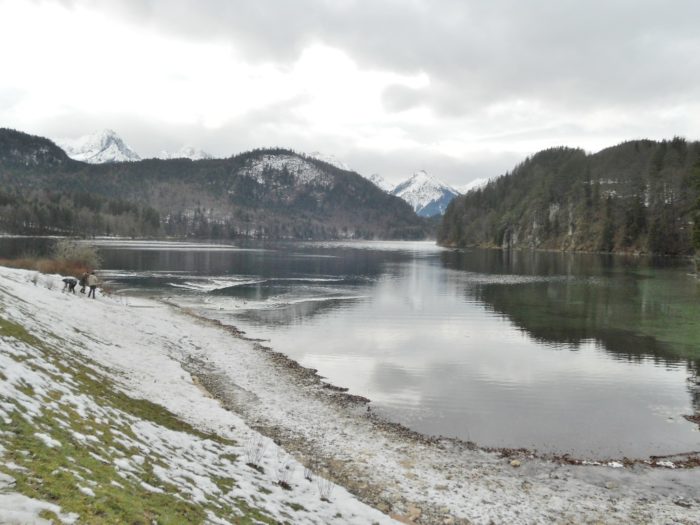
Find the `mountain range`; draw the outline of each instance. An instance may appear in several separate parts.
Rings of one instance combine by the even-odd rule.
[[[193,160],[202,160],[215,158],[210,154],[203,150],[190,145],[186,145],[174,152],[161,151],[157,158],[164,159],[181,159],[183,158]]]
[[[398,197],[411,205],[417,215],[424,217],[433,217],[439,215],[443,215],[450,201],[462,192],[440,181],[423,170],[418,170],[410,177],[395,185],[390,184],[377,172],[366,178],[384,192]],[[328,163],[341,169],[350,170],[349,166],[332,155],[322,154],[318,152],[313,152],[308,155]],[[482,184],[485,179],[480,179],[470,185],[469,190]]]
[[[97,132],[74,139],[57,139],[56,144],[62,148],[71,159],[94,164],[137,161],[142,159],[116,132],[110,129]],[[193,160],[213,159],[212,155],[200,149],[190,145],[186,145],[174,152],[161,151],[156,158],[169,159],[187,158]]]
[[[436,189],[440,183],[422,171],[390,190],[404,199],[380,189],[383,180],[375,175],[372,180],[314,157],[279,148],[254,150],[223,159],[153,159],[91,163],[75,160],[50,140],[7,129],[0,129],[0,232],[27,233],[234,238],[245,237],[304,239],[369,238],[419,239],[430,236],[437,221],[417,216],[413,208],[426,212],[426,201],[438,213],[445,205]],[[532,248],[562,250],[645,253],[675,255],[691,253],[700,247],[700,143],[676,138],[662,141],[634,140],[590,154],[580,149],[561,147],[540,151],[516,166],[512,171],[462,195],[447,186],[452,199],[438,228],[438,243],[458,247],[478,246],[511,249]],[[107,158],[124,143],[106,135],[92,161]]]
[[[17,233],[45,232],[102,234],[195,236],[201,238],[224,238],[247,237],[309,239],[353,238],[418,239],[431,235],[433,226],[416,215],[407,203],[382,191],[357,173],[341,169],[318,159],[281,148],[253,150],[224,159],[150,159],[91,163],[75,160],[50,140],[7,129],[0,129],[0,206],[5,206],[0,217],[0,229]],[[107,136],[105,152],[121,144]],[[108,158],[106,154],[93,156],[89,159]]]
[[[410,204],[419,216],[430,217],[443,214],[450,201],[461,192],[445,184],[421,170],[395,186],[388,183],[377,173],[367,178],[385,192],[397,196]],[[132,149],[112,130],[106,130],[74,139],[64,139],[55,141],[72,159],[95,164],[138,161],[142,158]],[[161,151],[156,158],[165,159],[185,159],[198,160],[213,159],[212,155],[200,149],[187,145],[175,152]],[[346,171],[352,171],[348,165],[333,155],[315,151],[304,155]]]

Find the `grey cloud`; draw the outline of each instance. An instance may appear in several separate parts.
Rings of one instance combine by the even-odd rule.
[[[294,112],[295,108],[306,100],[302,97],[296,97],[258,109],[254,109],[216,128],[206,128],[197,123],[191,124],[175,124],[149,120],[130,114],[96,114],[81,112],[73,112],[68,119],[65,115],[44,119],[40,125],[28,131],[54,139],[75,137],[107,128],[114,129],[140,156],[145,158],[156,155],[163,150],[173,151],[187,144],[203,149],[217,156],[225,157],[259,147],[276,146],[297,148],[292,139],[294,134],[290,129],[302,129],[306,124],[305,120]]]
[[[443,115],[468,114],[480,106],[504,100],[535,99],[556,107],[648,104],[651,99],[661,104],[678,104],[700,95],[700,35],[695,24],[700,17],[700,4],[692,0],[681,0],[672,4],[651,0],[643,2],[628,0],[587,2],[538,0],[532,1],[469,2],[454,0],[400,2],[392,0],[330,2],[319,0],[249,2],[221,0],[160,0],[116,2],[100,1],[104,9],[114,10],[133,21],[194,38],[230,40],[247,58],[285,62],[293,61],[308,42],[319,41],[343,49],[365,66],[410,73],[425,71],[431,76],[431,87],[410,100],[387,96],[388,106],[401,109],[413,104],[427,103]]]
[[[398,113],[417,106],[429,106],[439,119],[436,127],[423,123],[402,124],[402,131],[412,140],[427,147],[444,137],[459,136],[465,129],[472,132],[471,144],[484,147],[464,162],[430,151],[430,147],[379,152],[348,144],[340,137],[314,135],[295,108],[304,101],[292,100],[249,113],[214,130],[195,125],[174,126],[142,121],[135,117],[77,115],[70,124],[47,121],[44,134],[57,136],[113,127],[144,156],[190,143],[222,156],[264,145],[333,153],[364,174],[378,172],[394,182],[421,167],[455,185],[505,172],[522,159],[530,144],[583,146],[589,149],[602,142],[608,145],[626,138],[660,138],[699,132],[696,114],[700,97],[700,4],[694,0],[679,0],[673,3],[650,0],[547,1],[381,0],[268,0],[264,2],[221,0],[62,0],[65,5],[98,8],[146,28],[188,39],[229,42],[233,50],[250,62],[273,61],[284,66],[293,63],[307,44],[318,41],[344,50],[363,67],[408,74],[427,73],[430,85],[416,90],[395,84],[386,90],[381,99],[387,110]],[[534,102],[532,112],[521,117],[513,112],[494,116],[488,112],[489,107],[518,101]],[[622,119],[601,121],[590,119],[591,113],[622,114]]]
[[[420,105],[425,99],[425,95],[424,90],[420,88],[416,89],[402,85],[395,84],[387,87],[382,95],[382,101],[385,107],[391,111],[402,111]]]
[[[0,111],[4,110],[9,109],[19,104],[24,97],[24,94],[21,90],[13,88],[4,88],[0,85]]]
[[[54,139],[69,138],[106,128],[112,128],[143,158],[154,156],[163,150],[173,151],[187,143],[203,149],[217,156],[224,157],[259,147],[278,146],[290,148],[300,152],[318,151],[335,154],[338,158],[348,163],[352,169],[366,176],[379,172],[389,181],[395,183],[406,178],[420,168],[448,183],[459,186],[478,178],[489,177],[505,173],[524,157],[521,153],[505,151],[479,153],[464,161],[459,160],[436,153],[407,149],[386,151],[368,150],[355,147],[338,138],[306,135],[289,130],[290,122],[295,119],[300,129],[306,124],[290,111],[271,109],[253,112],[215,129],[207,129],[197,125],[165,125],[131,115],[117,116],[94,115],[81,113],[74,114],[68,122],[62,117],[47,119],[40,126],[23,130]]]

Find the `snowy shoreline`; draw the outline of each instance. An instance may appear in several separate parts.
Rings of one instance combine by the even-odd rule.
[[[225,437],[256,436],[256,430],[272,439],[293,456],[292,493],[302,501],[307,512],[297,518],[300,523],[351,523],[392,522],[386,513],[404,521],[419,523],[464,523],[635,522],[700,523],[700,468],[653,468],[640,462],[618,468],[595,465],[576,465],[533,456],[526,451],[488,451],[451,440],[429,439],[373,417],[362,399],[356,399],[325,383],[314,372],[279,354],[224,327],[159,302],[125,297],[101,297],[87,304],[84,299],[29,283],[30,272],[0,268],[0,290],[20,299],[9,303],[3,293],[3,316],[31,326],[33,331],[52,331],[67,341],[76,341],[74,349],[109,370],[128,394],[160,404],[192,425]],[[344,517],[336,517],[305,484],[303,464],[343,485],[351,492],[386,515],[369,508],[340,488],[335,488],[332,507]],[[279,515],[279,504],[271,497],[261,503],[272,515]],[[274,470],[273,448],[271,443],[264,470]],[[59,277],[42,276],[59,283]]]

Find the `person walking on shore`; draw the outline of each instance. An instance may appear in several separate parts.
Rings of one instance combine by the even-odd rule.
[[[96,288],[99,282],[98,278],[95,276],[94,271],[91,271],[87,278],[87,284],[90,289],[88,294],[88,298],[91,297],[95,300],[96,294]]]
[[[80,292],[84,294],[86,286],[87,286],[88,272],[85,272],[81,275],[79,283],[81,287]]]

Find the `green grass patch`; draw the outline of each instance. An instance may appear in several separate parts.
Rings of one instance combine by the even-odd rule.
[[[41,421],[42,431],[61,443],[61,447],[49,448],[35,434],[38,428],[14,411],[8,428],[11,437],[4,442],[6,450],[4,459],[24,467],[27,471],[19,471],[0,468],[15,478],[17,491],[30,497],[61,505],[62,511],[78,513],[82,522],[98,525],[124,523],[148,525],[154,520],[162,524],[202,523],[205,517],[204,509],[172,495],[147,492],[133,480],[121,478],[112,464],[99,461],[90,454],[91,448],[75,441],[69,431],[58,424],[54,414],[47,414]],[[75,420],[71,420],[71,429],[87,433],[95,423],[75,426]],[[79,491],[79,486],[91,488],[95,494],[94,498]],[[112,481],[118,482],[122,487],[113,486]],[[86,480],[92,481],[95,485],[87,484]]]
[[[33,347],[39,348],[43,345],[41,341],[26,330],[23,326],[0,317],[0,337],[10,337],[21,341]]]
[[[212,476],[211,479],[224,494],[229,493],[236,485],[235,480],[229,477]]]
[[[41,395],[29,384],[15,385],[26,395],[32,397],[42,405],[42,416],[28,416],[26,407],[17,400],[2,399],[16,408],[10,412],[10,424],[3,425],[6,432],[0,439],[4,450],[0,470],[15,478],[15,490],[27,496],[59,505],[64,513],[77,512],[81,523],[149,525],[155,523],[167,525],[204,523],[207,510],[236,524],[277,523],[262,511],[252,507],[243,500],[236,500],[233,505],[220,500],[198,503],[189,501],[187,493],[173,483],[161,480],[154,472],[154,465],[165,467],[170,458],[146,454],[135,445],[139,440],[130,427],[135,419],[148,421],[164,428],[212,441],[222,446],[233,446],[236,442],[197,429],[160,406],[145,400],[134,399],[125,394],[88,359],[71,354],[68,343],[54,335],[49,336],[51,343],[41,340],[27,331],[24,327],[0,316],[0,336],[16,339],[40,352],[41,357],[13,355],[18,361],[28,361],[27,366],[52,379],[58,378],[74,392],[88,396],[96,404],[114,417],[87,418],[68,402],[69,398],[58,387]],[[133,476],[123,477],[113,462],[118,459],[136,455],[147,456],[141,466],[131,462],[135,469]],[[236,485],[234,478],[210,476],[223,493],[229,493]],[[56,447],[49,447],[36,433],[46,434],[61,444]],[[58,518],[53,512],[44,511],[41,516],[58,524]],[[232,462],[238,460],[235,454],[227,453],[219,457]],[[142,482],[164,491],[160,493],[144,489]],[[27,470],[11,470],[5,466],[11,462]],[[96,441],[82,440],[75,433],[96,437]],[[92,489],[94,496],[81,492],[80,487]],[[67,378],[61,379],[50,367],[55,367]]]

